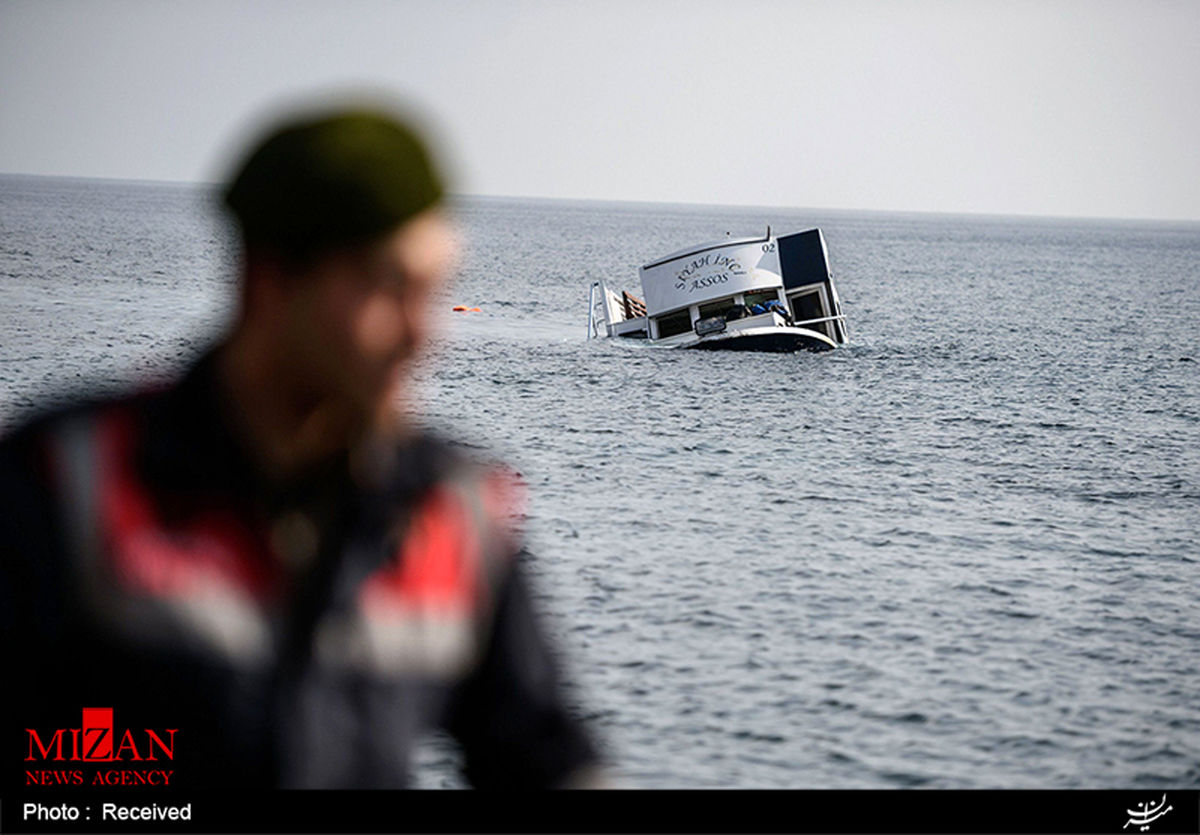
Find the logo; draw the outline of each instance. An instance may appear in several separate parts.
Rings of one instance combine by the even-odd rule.
[[[740,277],[746,275],[746,270],[735,256],[718,253],[710,253],[693,260],[685,267],[677,273],[674,286],[676,291],[686,290],[690,294],[697,290],[729,282],[732,277]]]
[[[80,726],[75,728],[58,728],[48,733],[27,727],[26,775],[25,784],[29,786],[101,785],[138,785],[167,786],[175,772],[161,767],[174,761],[177,728],[117,730],[114,724],[114,710],[110,707],[83,708]],[[67,763],[76,764],[114,764],[108,769],[63,768],[54,766]],[[143,766],[151,763],[161,764],[150,769]]]
[[[1131,816],[1122,829],[1127,828],[1131,825],[1138,826],[1140,832],[1147,832],[1150,828],[1149,824],[1172,811],[1173,806],[1167,806],[1166,794],[1164,793],[1158,805],[1154,806],[1150,803],[1139,803],[1136,810],[1125,810]]]

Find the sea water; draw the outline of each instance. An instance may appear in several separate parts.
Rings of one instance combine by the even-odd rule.
[[[1182,787],[1200,782],[1200,224],[463,198],[454,208],[465,240],[459,279],[438,301],[441,331],[417,379],[426,421],[511,462],[529,485],[528,560],[549,636],[560,649],[575,701],[625,784],[648,787],[951,788]],[[236,298],[235,247],[208,187],[4,177],[0,179],[0,428],[11,428],[38,407],[96,388],[111,390],[174,374],[226,328]],[[595,279],[636,292],[638,265],[690,244],[764,232],[768,223],[779,233],[822,227],[850,330],[850,346],[826,354],[729,354],[662,349],[631,340],[586,340],[588,287]],[[457,785],[452,749],[435,739],[422,752],[421,786]],[[454,303],[482,310],[452,314]]]

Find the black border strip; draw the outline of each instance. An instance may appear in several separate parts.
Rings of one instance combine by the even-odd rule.
[[[26,793],[4,796],[0,809],[2,833],[43,832],[375,833],[384,832],[481,833],[620,832],[711,833],[827,832],[832,833],[1129,833],[1153,835],[1200,832],[1200,790],[1156,789],[1134,790],[1069,790],[663,791],[567,792],[553,793],[424,791],[404,792],[247,792],[243,791]],[[149,805],[190,807],[190,821],[100,821],[98,809],[105,801],[129,808]],[[90,821],[56,822],[23,819],[24,802],[89,808]],[[1164,794],[1171,811],[1149,823],[1145,831],[1127,813],[1143,804],[1157,805]]]

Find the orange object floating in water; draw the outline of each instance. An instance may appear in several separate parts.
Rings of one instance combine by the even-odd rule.
[[[473,307],[468,310],[468,312],[482,312],[480,307]]]
[[[467,307],[463,305],[457,305],[452,308],[453,311],[458,312],[467,312]]]

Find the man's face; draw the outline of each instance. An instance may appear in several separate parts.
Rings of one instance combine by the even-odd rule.
[[[391,418],[400,402],[411,364],[427,340],[432,322],[431,304],[438,289],[449,279],[458,250],[450,223],[438,211],[430,210],[408,221],[396,231],[372,245],[328,255],[306,270],[283,296],[282,311],[286,346],[306,390],[314,397],[341,411],[356,422],[377,426]]]

